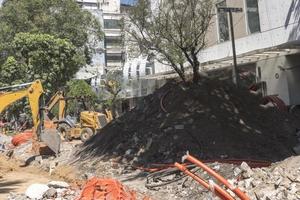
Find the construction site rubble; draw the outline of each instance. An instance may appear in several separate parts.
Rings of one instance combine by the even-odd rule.
[[[209,159],[232,158],[254,159],[270,161],[279,161],[295,154],[292,148],[297,145],[296,126],[291,116],[287,113],[281,113],[275,108],[264,108],[260,107],[261,97],[252,94],[245,89],[237,88],[230,83],[223,81],[207,80],[195,85],[186,85],[174,83],[168,83],[153,94],[141,99],[137,107],[117,119],[103,128],[101,132],[82,145],[77,154],[78,160],[92,160],[96,158],[108,159],[113,158],[119,163],[135,165],[146,165],[150,163],[172,163],[180,158],[187,151],[203,160]]]
[[[195,85],[186,85],[170,82],[153,94],[141,99],[136,107],[113,121],[106,126],[97,134],[84,143],[75,140],[62,143],[59,155],[37,156],[32,154],[32,141],[25,141],[14,147],[10,157],[24,161],[24,166],[31,165],[47,171],[51,177],[65,166],[73,166],[75,170],[66,172],[76,174],[76,179],[88,181],[82,188],[74,188],[70,186],[72,182],[53,181],[43,185],[31,185],[24,194],[10,193],[8,200],[49,199],[94,199],[93,195],[104,195],[96,190],[97,186],[113,192],[119,191],[130,199],[143,199],[147,198],[164,200],[177,199],[205,199],[210,200],[216,198],[214,194],[174,167],[174,162],[181,162],[181,158],[188,151],[204,162],[230,182],[249,195],[250,199],[269,200],[286,199],[290,200],[299,199],[298,181],[297,174],[299,157],[294,157],[268,167],[273,162],[278,162],[295,155],[298,143],[297,126],[297,121],[287,113],[282,113],[275,108],[264,108],[260,106],[261,98],[243,89],[239,89],[230,83],[213,80],[207,80]],[[191,170],[210,184],[217,181],[209,177],[206,172],[194,166]],[[11,137],[1,135],[0,141],[5,147],[4,153],[11,151]],[[110,184],[103,186],[98,185],[109,180]],[[108,185],[115,187],[120,189],[110,189]],[[105,179],[93,178],[95,177],[108,177]]]
[[[241,177],[237,185],[249,194],[250,198],[256,200],[280,200],[284,199],[291,200],[296,200],[300,199],[300,181],[299,177],[300,167],[300,156],[289,158],[281,162],[273,164],[271,167],[265,168],[256,168],[252,169],[244,163],[239,167],[242,171],[240,175]]]
[[[11,200],[46,200],[53,199],[57,200],[61,199],[66,200],[73,200],[79,197],[80,191],[80,190],[75,188],[71,188],[67,183],[59,181],[55,181],[54,183],[53,181],[46,184],[38,184],[40,183],[33,184],[29,186],[24,194],[20,194],[10,193],[9,197],[6,199]]]

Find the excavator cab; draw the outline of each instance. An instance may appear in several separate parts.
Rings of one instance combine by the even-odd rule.
[[[7,107],[11,105],[17,101],[22,99],[26,97],[29,103],[32,115],[33,127],[33,149],[36,153],[41,154],[41,149],[50,148],[55,154],[59,153],[61,140],[55,129],[45,129],[44,124],[44,119],[43,100],[42,96],[44,92],[40,79],[33,82],[0,88],[0,113],[2,113]]]

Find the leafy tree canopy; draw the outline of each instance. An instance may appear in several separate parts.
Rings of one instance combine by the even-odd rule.
[[[92,33],[96,36],[95,39],[101,40],[102,34],[100,24],[96,18],[89,12],[80,8],[74,0],[39,0],[8,0],[0,10],[0,43],[5,44],[9,44],[14,38],[15,34],[20,32],[41,33],[49,34],[62,39],[69,39],[74,46],[79,47],[84,47],[88,42],[88,35]]]
[[[8,85],[29,82],[36,79],[40,79],[44,82],[43,84],[44,88],[49,89],[54,91],[58,88],[65,85],[66,81],[75,74],[80,67],[85,64],[85,59],[83,54],[71,43],[65,39],[60,39],[50,35],[42,34],[18,33],[15,36],[11,44],[11,48],[14,53],[13,56],[9,56],[4,64],[0,68],[0,85]]]
[[[90,62],[90,53],[93,49],[94,45],[101,40],[102,36],[101,26],[98,20],[89,12],[80,8],[78,4],[73,0],[7,0],[0,9],[0,71],[1,69],[0,85],[10,85],[14,83],[30,82],[38,78],[44,80],[44,86],[48,89],[52,89],[54,93],[58,87],[63,85],[74,76],[78,69],[86,64]]]
[[[87,109],[92,109],[95,107],[96,103],[97,97],[96,93],[92,90],[92,88],[86,81],[82,80],[72,80],[67,83],[67,91],[66,96],[69,97],[87,97],[89,98],[85,98],[85,105],[89,108]],[[67,104],[67,113],[72,115],[77,114],[81,111],[84,110],[83,105],[79,105],[83,102],[79,100],[69,100]]]

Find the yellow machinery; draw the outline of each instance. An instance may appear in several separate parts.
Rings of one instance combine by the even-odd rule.
[[[58,102],[58,120],[60,120],[64,118],[65,116],[66,101],[64,97],[64,92],[62,90],[58,90],[55,95],[53,95],[47,104],[45,108],[46,112],[50,112],[54,107]]]
[[[71,119],[69,117],[65,117],[66,108],[68,100],[79,100],[83,101],[84,106],[86,104],[84,103],[85,97],[64,97],[64,93],[62,91],[58,91],[50,100],[46,107],[46,111],[47,109],[49,113],[53,107],[58,103],[58,120],[53,123],[57,123],[57,130],[65,140],[70,140],[74,138],[79,138],[83,141],[85,141],[89,138],[97,133],[97,131],[104,127],[108,122],[112,121],[113,117],[111,111],[105,110],[106,114],[101,113],[93,111],[84,111],[80,112],[79,121],[80,122],[76,123]]]
[[[0,89],[0,114],[9,106],[19,100],[23,98],[27,97],[29,102],[32,114],[33,126],[33,130],[34,150],[39,151],[38,145],[42,147],[43,146],[41,143],[39,144],[36,142],[44,142],[53,152],[58,153],[60,148],[60,139],[56,132],[52,130],[44,130],[43,123],[43,113],[40,108],[42,100],[41,99],[44,92],[40,79],[35,81],[30,83],[28,83],[1,88]]]
[[[112,119],[108,117],[105,114],[93,111],[82,111],[80,114],[80,121],[72,127],[67,129],[64,129],[60,126],[59,125],[60,130],[64,135],[66,139],[79,138],[84,142],[94,135],[102,128],[108,123],[112,120]]]

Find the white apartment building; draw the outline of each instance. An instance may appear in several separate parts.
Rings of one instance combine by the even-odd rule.
[[[215,16],[212,24],[207,35],[207,41],[208,47],[200,53],[201,70],[210,71],[224,69],[231,69],[233,64],[232,57],[232,48],[230,39],[229,20],[227,14],[223,13],[217,13],[217,6],[223,6],[243,8],[243,13],[233,13],[233,21],[235,33],[238,68],[241,72],[244,67],[253,71],[256,75],[257,82],[264,82],[266,86],[263,92],[267,95],[277,95],[288,105],[299,105],[300,103],[300,41],[300,0],[226,0],[224,1],[216,1]],[[141,59],[137,59],[125,64],[123,73],[126,79],[131,80],[144,79],[142,80],[163,79],[176,76],[172,70],[166,66],[160,65],[155,63],[153,69],[154,74],[149,76],[146,72],[147,67]],[[127,91],[133,96],[138,93],[141,95],[141,92],[135,92],[136,88],[132,88]]]
[[[87,9],[98,18],[101,23],[104,34],[104,40],[99,45],[98,50],[93,56],[92,62],[91,66],[87,66],[81,69],[77,74],[77,78],[86,79],[93,77],[92,80],[92,85],[99,86],[101,80],[108,71],[122,70],[124,59],[123,55],[124,55],[122,40],[121,27],[121,20],[122,16],[121,11],[121,4],[120,0],[77,0],[77,3],[79,3],[83,9]]]

